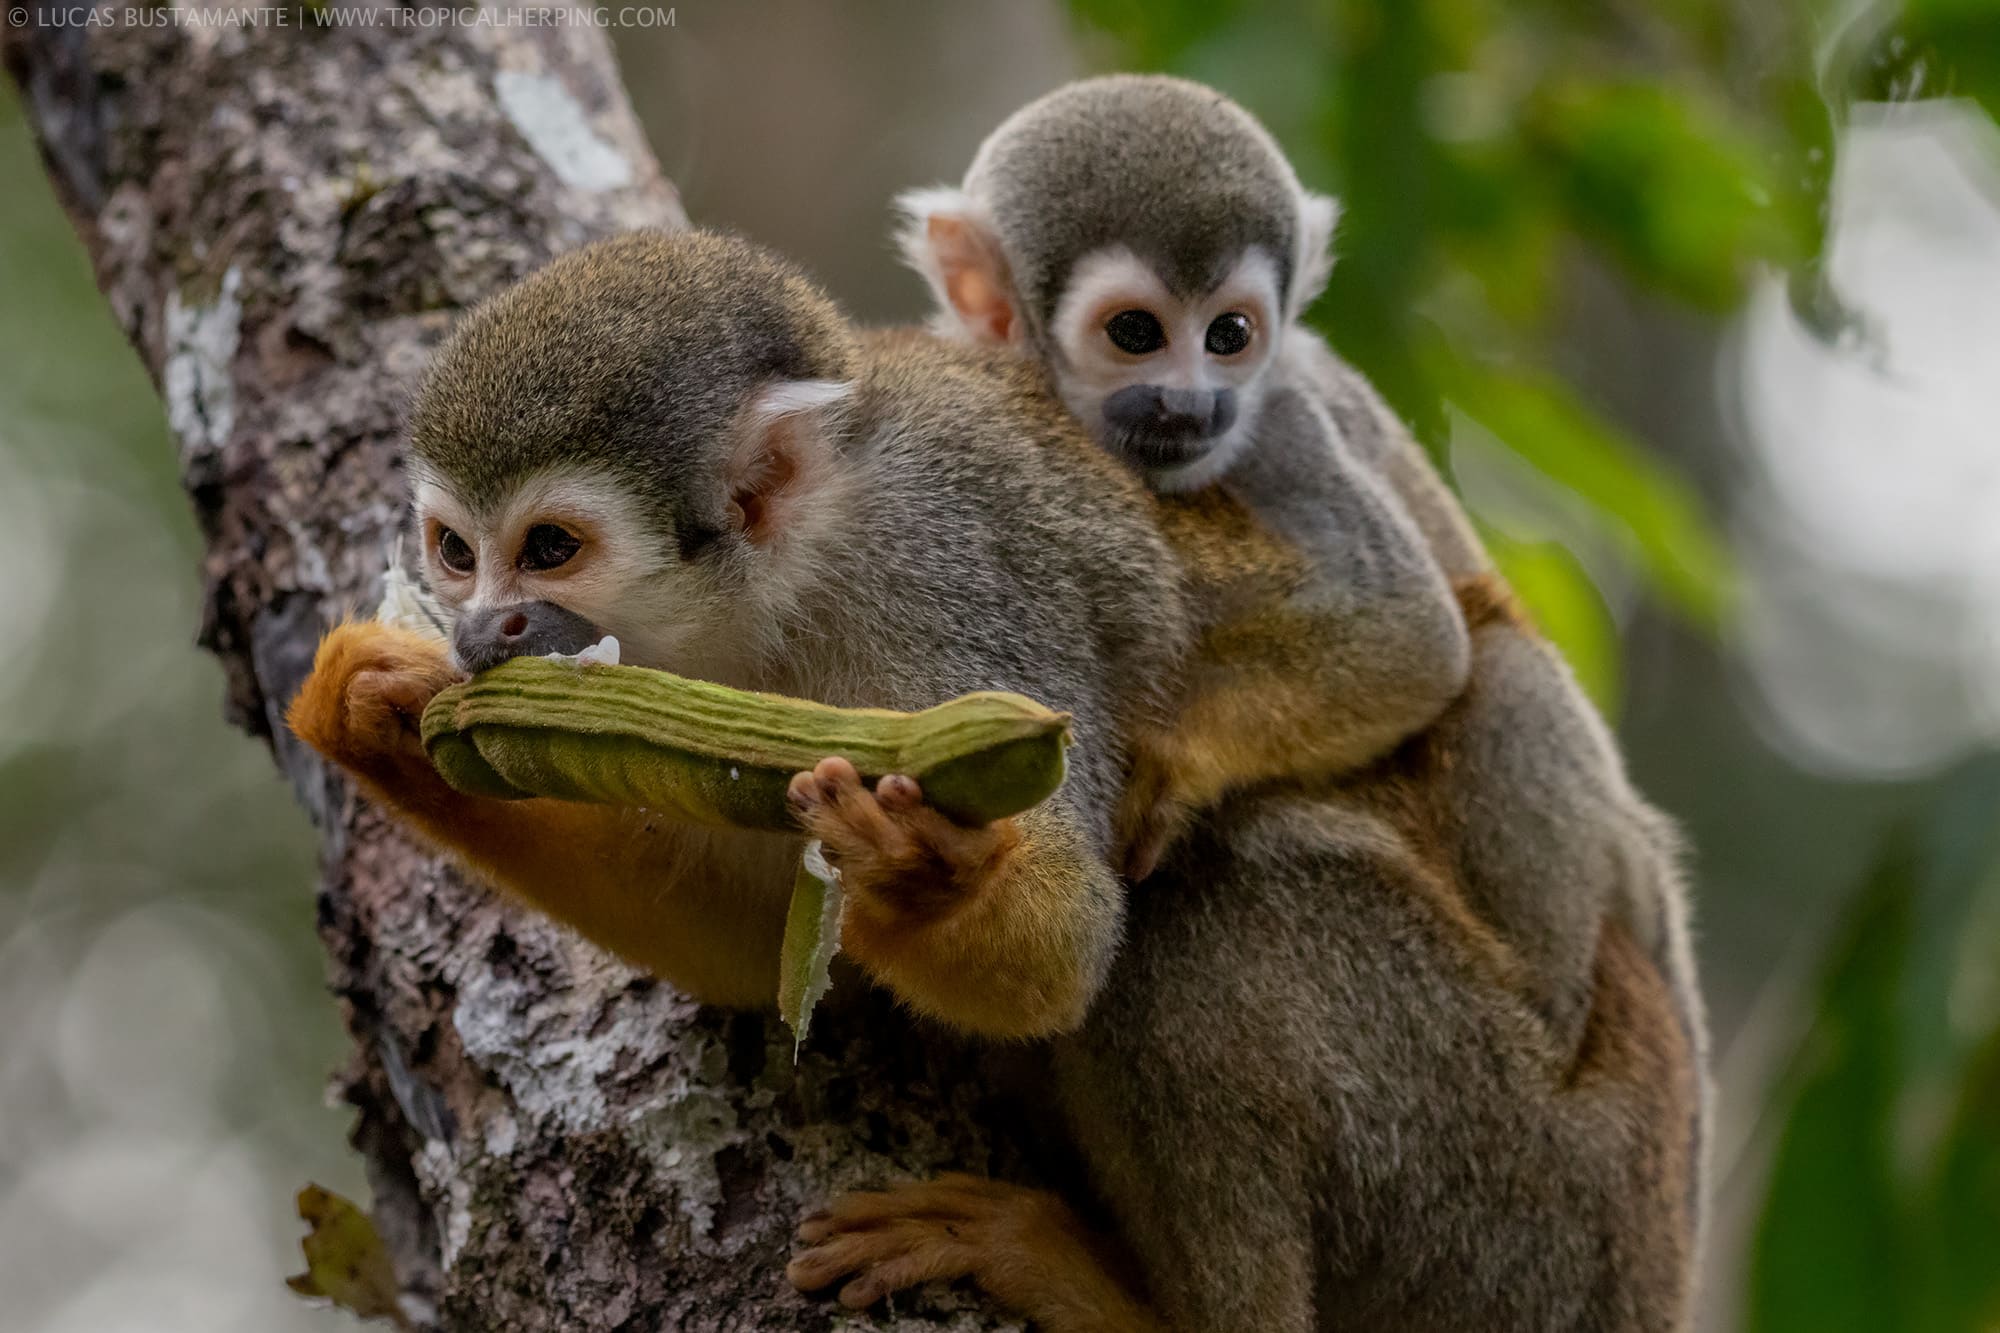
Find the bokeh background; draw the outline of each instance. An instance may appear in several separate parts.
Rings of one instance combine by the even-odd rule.
[[[674,26],[616,33],[632,95],[693,215],[787,249],[871,321],[917,317],[922,293],[885,242],[896,188],[956,179],[981,135],[1018,104],[1078,72],[1165,68],[1214,82],[1267,120],[1309,184],[1345,199],[1340,267],[1313,319],[1383,387],[1445,467],[1516,583],[1617,725],[1639,783],[1689,830],[1722,1095],[1704,1329],[1993,1333],[2000,1321],[2000,296],[2000,0],[1335,0],[1288,6],[1197,0],[952,5],[694,2],[676,5]],[[221,723],[219,670],[195,648],[202,563],[158,401],[96,293],[8,90],[0,90],[0,683],[0,1331],[216,1333],[339,1328],[345,1316],[300,1305],[280,1282],[297,1265],[291,1195],[308,1180],[362,1192],[322,1085],[343,1047],[313,938],[313,837],[262,751]]]

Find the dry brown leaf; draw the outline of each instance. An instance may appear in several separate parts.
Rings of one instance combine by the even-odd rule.
[[[310,1183],[297,1194],[298,1215],[311,1227],[301,1243],[308,1271],[287,1279],[287,1285],[301,1296],[326,1299],[362,1318],[385,1320],[404,1330],[410,1326],[399,1305],[400,1290],[389,1255],[368,1215],[345,1197]]]

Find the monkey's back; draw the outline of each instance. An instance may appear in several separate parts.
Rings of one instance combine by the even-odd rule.
[[[1675,1330],[1685,1326],[1692,1246],[1690,1121],[1697,1096],[1695,1065],[1665,980],[1620,925],[1607,924],[1598,949],[1591,1014],[1580,1050],[1558,1052],[1514,983],[1509,952],[1370,800],[1330,793],[1248,795],[1215,812],[1132,900],[1126,945],[1084,1029],[1057,1051],[1058,1087],[1083,1152],[1173,1327],[1191,1333],[1237,1329]]]

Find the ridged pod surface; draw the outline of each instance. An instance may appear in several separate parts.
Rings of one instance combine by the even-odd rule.
[[[1070,718],[1013,693],[972,693],[917,713],[841,708],[783,696],[750,692],[639,667],[582,665],[540,658],[517,658],[438,694],[424,713],[421,735],[433,762],[452,787],[471,794],[510,800],[533,796],[646,807],[696,823],[773,830],[796,828],[785,794],[790,777],[829,756],[846,757],[869,783],[892,772],[916,778],[928,804],[958,822],[975,826],[1028,809],[1046,799],[1063,781]]]

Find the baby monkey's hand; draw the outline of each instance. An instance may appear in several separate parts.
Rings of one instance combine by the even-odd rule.
[[[792,779],[788,793],[807,835],[819,839],[849,892],[862,895],[870,907],[911,921],[949,912],[978,890],[1020,839],[1011,818],[976,828],[963,827],[924,803],[921,785],[906,775],[884,775],[871,792],[849,760],[830,756]]]

